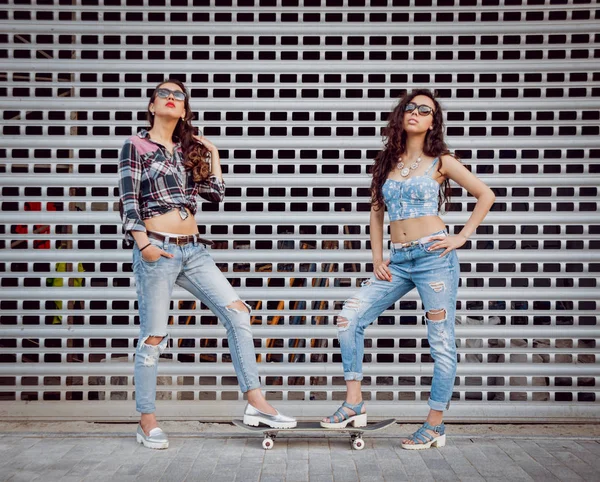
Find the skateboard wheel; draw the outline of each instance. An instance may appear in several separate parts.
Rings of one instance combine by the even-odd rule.
[[[269,450],[273,448],[274,444],[273,438],[267,437],[263,440],[262,445],[265,450]]]
[[[356,450],[360,450],[364,449],[365,445],[363,439],[358,437],[353,440],[352,441],[352,448]]]

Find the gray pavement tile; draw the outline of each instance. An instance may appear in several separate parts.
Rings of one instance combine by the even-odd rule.
[[[291,460],[293,461],[288,461],[286,471],[289,472],[308,472],[309,464],[305,461],[295,461]]]
[[[576,443],[576,445],[580,446],[589,451],[597,455],[600,455],[600,443],[596,441],[586,441],[580,440],[576,442],[574,442],[570,441],[566,446],[570,446],[572,443]]]
[[[227,475],[230,479],[231,480],[235,479],[236,475],[240,472],[239,467],[229,466],[217,466],[213,472],[213,474],[221,476]],[[281,471],[278,472],[281,473]]]
[[[195,471],[200,471],[204,472],[209,471],[212,473],[217,465],[217,460],[213,458],[209,458],[201,456],[197,457],[191,467],[190,472],[191,474]]]
[[[431,474],[435,481],[454,482],[460,482],[460,478],[451,470],[431,470]]]
[[[310,482],[334,482],[333,475],[329,475],[321,474],[320,475],[310,476]],[[260,482],[263,482],[262,478]]]
[[[378,464],[380,468],[384,475],[389,472],[401,472],[407,475],[404,466],[400,460],[390,460],[386,461],[380,461]]]
[[[259,480],[261,481],[259,482],[285,482],[285,475],[274,476],[268,475],[270,476],[261,476]]]
[[[417,476],[420,481],[425,480],[433,480],[431,473],[418,451],[414,450],[406,450],[398,447],[395,451],[409,477],[413,478]]]
[[[552,455],[559,460],[562,464],[564,466],[571,470],[584,479],[589,480],[598,480],[598,471],[596,470],[574,454],[568,451],[560,452],[551,451]]]
[[[450,447],[446,446],[440,453],[452,468],[459,478],[475,477],[476,478],[481,476],[477,470],[461,452],[457,447]]]
[[[284,447],[277,447],[277,446],[272,449],[264,451],[264,458],[265,462],[267,460],[272,461],[276,463],[279,460],[287,460],[287,452]]]
[[[508,482],[506,481],[515,482],[520,482],[528,479],[509,478],[505,476],[501,477],[486,477],[485,480],[487,482]]]
[[[163,474],[151,474],[153,475],[143,476],[139,476],[139,475],[135,478],[136,482],[159,482],[162,475]],[[205,480],[209,480],[206,478],[202,479]],[[118,482],[114,480],[113,480],[113,482]],[[187,479],[190,480],[192,479]]]
[[[43,469],[41,470],[33,470],[39,475],[33,480],[40,481],[61,481],[67,472],[67,470],[47,470]]]
[[[420,454],[424,462],[431,472],[433,475],[435,471],[450,472],[454,473],[452,467],[438,450],[423,450]]]
[[[333,470],[330,464],[315,464],[311,463],[309,466],[308,470],[309,474],[311,477],[316,476],[332,474]]]
[[[234,480],[230,475],[226,475],[212,474],[210,478],[210,482],[231,482]]]
[[[551,465],[546,467],[548,471],[552,473],[556,478],[562,481],[567,481],[571,482],[580,481],[585,479],[569,468],[563,465]],[[598,480],[600,480],[600,476],[596,472]]]
[[[475,467],[477,471],[487,479],[489,477],[499,477],[503,475],[503,467],[499,466],[494,460],[487,457],[478,446],[474,445],[470,446],[461,447],[461,451],[465,458]]]
[[[567,451],[575,455],[582,460],[595,469],[600,473],[600,457],[596,454],[588,450],[583,446],[574,442],[572,445],[566,448]]]
[[[522,469],[534,480],[543,480],[545,482],[558,480],[548,469],[531,457],[525,448],[520,444],[515,441],[507,440],[498,440],[497,445]]]
[[[261,474],[264,476],[279,476],[286,472],[286,466],[284,465],[265,465],[262,467]],[[216,469],[215,472],[219,472]]]
[[[339,474],[339,475],[348,474],[357,474],[358,472],[357,466],[353,463],[352,464],[348,464],[344,466],[332,466],[332,471],[334,475]]]
[[[9,478],[7,473],[6,478],[5,480],[12,482],[28,482],[33,480],[39,475],[35,472],[24,470],[17,469],[16,471],[12,472],[12,474]]]
[[[518,440],[514,442],[532,458],[543,466],[554,465],[561,463],[554,457],[544,448],[537,445],[534,441],[530,440]]]
[[[150,460],[137,461],[139,460],[135,460],[130,463],[126,463],[120,466],[118,470],[115,473],[115,478],[119,479],[117,478],[123,475],[132,475],[139,476],[141,471],[145,468],[149,461]]]
[[[22,451],[28,449],[41,442],[45,438],[39,437],[24,437],[23,436],[19,437],[11,438],[11,446],[14,448]]]
[[[339,475],[334,473],[334,482],[358,482],[359,480],[358,475],[356,474]],[[399,479],[395,479],[399,481],[401,480]]]
[[[210,481],[212,477],[212,471],[198,471],[190,470],[186,478],[186,482],[203,482]],[[144,482],[145,479],[139,478],[140,482]]]
[[[267,452],[260,446],[256,447],[247,447],[243,450],[241,454],[242,458],[247,458],[251,457],[257,459],[263,460],[265,452]]]
[[[118,480],[104,474],[97,474],[95,475],[90,475],[81,480],[84,482],[136,482],[136,477],[134,476],[126,475],[120,476]]]
[[[65,475],[60,478],[61,482],[80,482],[84,480],[85,480],[85,476],[73,475]],[[42,479],[45,480],[45,479],[46,478]]]
[[[168,465],[163,457],[150,457],[149,459],[144,461],[142,466],[137,473],[137,478],[151,478],[154,480],[159,480],[164,473]]]
[[[332,460],[331,466],[334,471],[356,470],[356,465],[354,459],[350,458],[346,458],[348,459],[338,460]]]
[[[176,456],[169,464],[166,468],[160,480],[165,480],[166,482],[170,482],[185,481],[187,475],[190,471],[194,463],[195,458],[188,457],[184,457]]]
[[[309,477],[308,472],[289,472],[289,471],[285,473],[285,481],[288,482],[307,482],[309,481]]]
[[[85,458],[73,465],[72,469],[66,473],[66,476],[78,476],[81,478],[93,473],[98,465],[102,465],[103,460],[99,458]]]
[[[407,482],[415,480],[416,479],[411,479],[405,472],[401,471],[391,471],[389,472],[385,472],[383,473],[383,477],[386,482]]]
[[[288,442],[287,451],[289,456],[307,459],[309,451],[308,448],[308,442],[299,440],[291,440]]]
[[[490,461],[494,465],[501,468],[501,476],[512,479],[531,480],[530,476],[525,472],[523,468],[516,464],[514,460],[497,445],[489,445],[480,448],[482,452]]]
[[[260,472],[256,473],[247,473],[244,472],[236,474],[235,482],[259,482],[260,480]]]

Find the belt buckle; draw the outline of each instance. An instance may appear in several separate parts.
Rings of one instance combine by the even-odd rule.
[[[176,245],[178,246],[186,244],[185,239],[186,238],[181,237],[177,237]]]

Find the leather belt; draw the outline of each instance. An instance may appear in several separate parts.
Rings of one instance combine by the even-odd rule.
[[[175,244],[179,246],[185,245],[191,243],[198,242],[205,245],[210,246],[214,244],[212,241],[204,239],[198,236],[198,234],[188,235],[170,236],[166,236],[155,232],[147,231],[147,237],[163,242],[168,239],[169,244]]]
[[[445,237],[446,236],[448,236],[444,233],[441,233],[437,235],[431,235],[423,237],[419,239],[403,243],[392,243],[391,246],[395,249],[399,249],[411,247],[420,244],[424,244],[432,240],[433,237],[441,235]]]

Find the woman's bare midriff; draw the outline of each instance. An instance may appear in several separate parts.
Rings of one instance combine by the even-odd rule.
[[[186,235],[198,233],[198,228],[193,214],[187,209],[189,216],[184,220],[180,218],[179,209],[174,209],[164,214],[152,217],[143,221],[148,231],[161,232]]]
[[[391,241],[394,243],[404,243],[419,239],[446,228],[445,224],[439,216],[424,216],[421,217],[395,221],[390,222],[390,229]]]

